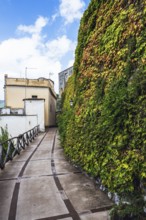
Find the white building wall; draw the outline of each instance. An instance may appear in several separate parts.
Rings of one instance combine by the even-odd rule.
[[[4,115],[2,116],[1,114],[0,119],[0,127],[5,128],[7,127],[9,135],[10,135],[10,139],[11,137],[15,137],[33,128],[38,125],[37,122],[37,115],[30,115],[32,116],[27,115],[27,116],[18,115],[12,116],[14,115]],[[1,133],[1,129],[0,131]]]
[[[45,100],[43,99],[25,99],[24,102],[25,110],[25,114],[28,115],[37,115],[38,119],[38,123],[40,130],[40,131],[44,132],[42,131],[45,131],[45,113],[44,106]]]

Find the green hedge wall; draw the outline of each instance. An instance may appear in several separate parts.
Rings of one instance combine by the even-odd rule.
[[[100,178],[103,184],[111,192],[117,192],[121,199],[121,201],[126,199],[131,205],[127,205],[128,209],[132,216],[139,216],[135,219],[142,219],[144,202],[142,196],[146,180],[146,0],[92,0],[88,8],[85,12],[81,20],[76,51],[74,67],[74,73],[68,82],[62,98],[62,113],[59,118],[59,127],[62,145],[67,156],[75,163],[88,173],[96,178]],[[69,101],[72,97],[74,104],[73,108],[70,107]]]

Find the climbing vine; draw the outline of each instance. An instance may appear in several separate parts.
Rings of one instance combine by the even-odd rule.
[[[144,219],[144,196],[146,185],[146,40],[146,0],[117,0],[113,1],[101,0],[92,0],[88,8],[85,12],[80,25],[74,68],[74,74],[70,78],[68,82],[62,98],[62,113],[59,118],[59,127],[61,138],[61,142],[64,148],[66,154],[71,160],[96,179],[100,179],[102,184],[112,193],[117,193],[120,199],[119,205],[115,211],[116,215],[122,216],[123,219],[130,215],[132,219]],[[69,105],[69,100],[72,98],[74,102],[73,109]]]

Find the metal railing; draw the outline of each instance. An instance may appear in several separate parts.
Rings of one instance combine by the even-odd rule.
[[[14,137],[2,143],[0,143],[0,168],[3,169],[4,169],[5,165],[8,161],[13,159],[14,158],[16,154],[20,154],[20,151],[30,144],[35,138],[38,135],[39,131],[39,126],[40,125],[36,126],[30,130],[24,133],[19,135],[18,137]]]

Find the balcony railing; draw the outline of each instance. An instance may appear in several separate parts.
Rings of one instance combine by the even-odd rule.
[[[20,152],[21,150],[26,148],[35,138],[38,135],[39,131],[39,126],[35,126],[34,128],[22,134],[17,137],[14,137],[2,143],[0,143],[0,168],[3,169],[4,169],[6,163],[10,160],[11,160],[16,156],[14,155],[20,154]]]

